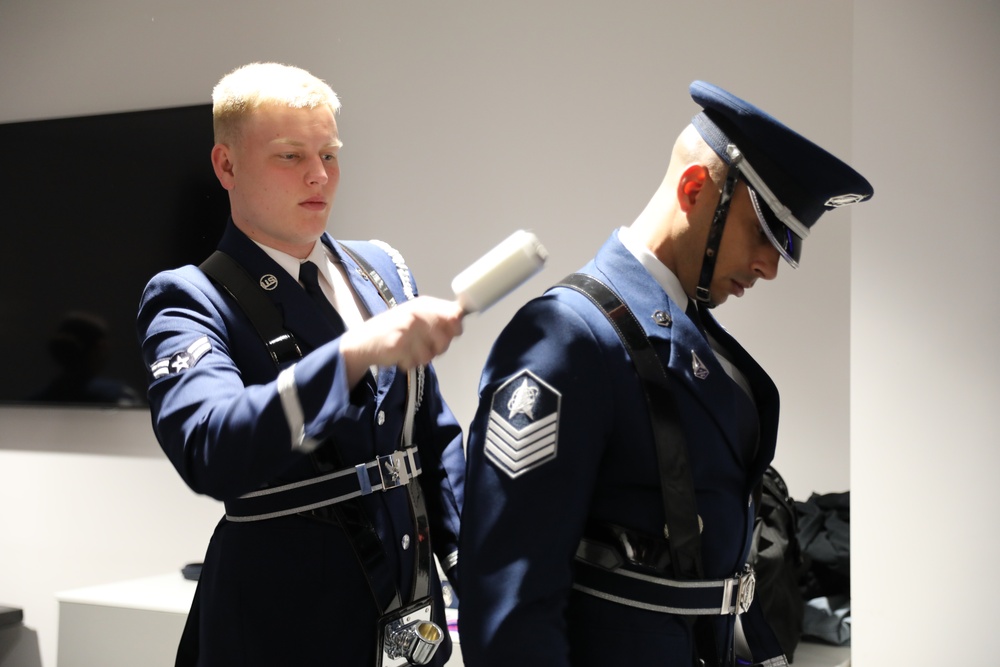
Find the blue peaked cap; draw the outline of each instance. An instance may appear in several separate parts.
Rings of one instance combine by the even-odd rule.
[[[690,86],[691,97],[704,109],[691,120],[702,137],[723,160],[737,167],[750,188],[753,201],[763,227],[783,257],[795,267],[798,262],[802,240],[823,213],[838,207],[867,200],[873,196],[873,188],[863,176],[841,160],[753,105],[714,85],[695,80]]]

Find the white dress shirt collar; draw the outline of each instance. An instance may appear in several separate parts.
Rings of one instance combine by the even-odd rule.
[[[679,280],[673,272],[665,265],[646,247],[639,242],[630,228],[621,226],[618,231],[618,239],[623,245],[642,265],[681,310],[686,310],[688,303],[688,298]]]

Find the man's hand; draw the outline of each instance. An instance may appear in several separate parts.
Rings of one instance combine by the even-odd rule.
[[[350,329],[341,336],[340,349],[346,364],[349,386],[354,387],[370,366],[396,366],[404,371],[430,363],[433,359],[447,350],[452,339],[462,333],[462,309],[456,302],[427,296],[420,296],[372,317],[360,326]]]

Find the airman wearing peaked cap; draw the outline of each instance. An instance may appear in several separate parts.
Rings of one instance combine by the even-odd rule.
[[[867,200],[873,195],[873,189],[866,179],[844,162],[753,105],[714,85],[696,80],[690,87],[691,97],[704,108],[692,121],[704,140],[730,168],[728,187],[731,192],[737,178],[742,178],[748,185],[749,194],[763,230],[784,259],[794,267],[798,266],[802,251],[802,243],[822,214],[835,208]],[[721,226],[725,224],[725,209],[714,216],[720,232],[708,234],[710,239],[721,239]],[[706,248],[706,265],[719,248]],[[730,199],[724,189],[720,207],[725,206]]]
[[[761,481],[774,456],[779,412],[779,392],[763,368],[718,324],[710,308],[742,295],[760,279],[775,279],[782,257],[795,267],[801,259],[803,241],[824,211],[871,198],[872,186],[851,167],[754,106],[711,84],[695,81],[689,91],[701,109],[676,140],[663,182],[633,224],[617,229],[587,265],[523,307],[499,335],[482,372],[479,408],[470,429],[460,552],[462,556],[460,629],[464,663],[469,667],[516,664],[520,667],[636,665],[787,665],[786,651],[765,621],[748,564]]]

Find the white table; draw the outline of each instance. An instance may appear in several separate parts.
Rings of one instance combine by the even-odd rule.
[[[794,655],[793,667],[850,667],[851,661],[851,651],[850,647],[835,646],[807,641],[800,641]]]
[[[58,667],[134,667],[139,664],[148,667],[173,667],[178,644],[195,590],[195,583],[187,580],[177,573],[83,588],[57,593],[59,611]]]

